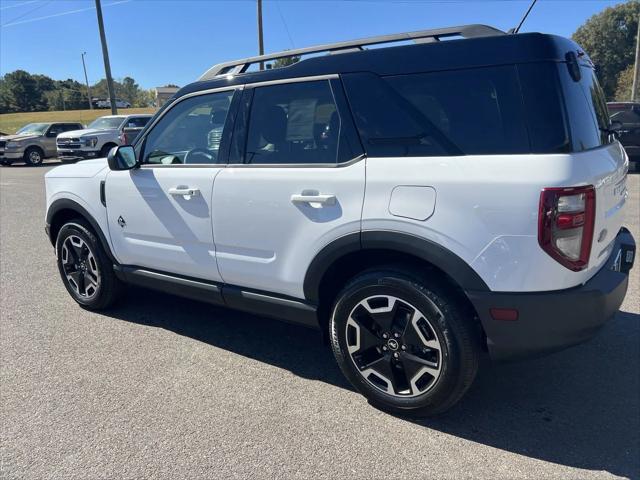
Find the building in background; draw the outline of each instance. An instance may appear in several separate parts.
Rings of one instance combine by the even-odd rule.
[[[180,88],[176,86],[165,86],[163,87],[155,87],[155,107],[159,108],[165,104]]]

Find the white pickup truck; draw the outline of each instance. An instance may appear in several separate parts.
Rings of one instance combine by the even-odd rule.
[[[56,145],[58,158],[63,162],[73,162],[86,159],[106,157],[111,148],[119,145],[132,143],[135,138],[148,122],[152,115],[148,114],[139,114],[135,115],[127,115],[105,116],[97,118],[85,129],[65,132],[57,137]]]

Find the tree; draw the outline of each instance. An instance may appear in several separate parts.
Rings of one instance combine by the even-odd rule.
[[[633,81],[633,77],[634,65],[632,64],[623,71],[619,75],[614,97],[618,101],[631,101],[631,93]],[[637,85],[636,98],[640,98],[640,89]]]
[[[29,73],[23,70],[17,70],[4,76],[4,96],[6,95],[5,101],[9,111],[14,111],[25,112],[38,110],[42,106],[43,102],[41,91],[37,87],[37,82]]]
[[[122,81],[119,95],[121,96],[121,99],[125,100],[133,105],[136,101],[140,90],[138,85],[133,78],[126,76]]]
[[[286,57],[278,58],[274,60],[272,68],[275,68],[273,69],[289,66],[294,64],[300,61],[301,57],[299,56],[289,56],[291,57]]]
[[[9,97],[9,93],[4,77],[0,77],[0,114],[6,113],[10,113]]]
[[[598,76],[607,98],[613,98],[616,90],[619,75],[630,65],[634,63],[636,37],[640,12],[640,0],[631,0],[630,2],[617,5],[606,9],[602,12],[593,16],[575,32],[572,38],[584,48],[596,65]]]

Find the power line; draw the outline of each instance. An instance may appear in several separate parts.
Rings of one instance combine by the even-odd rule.
[[[0,7],[0,11],[1,11],[13,8],[20,7],[30,4],[35,3],[39,0],[29,0],[31,1],[22,2],[11,5]]]
[[[93,7],[88,7],[74,10],[70,10],[49,15],[42,16],[24,20],[20,21],[15,21],[2,25],[2,27],[6,27],[24,24],[56,17],[64,16],[72,14],[95,10],[95,6],[91,6]],[[104,5],[104,7],[114,6],[119,4],[128,3],[133,0],[119,0],[114,2]]]
[[[287,24],[281,11],[279,1],[275,0],[276,7],[288,37],[290,42],[292,46],[292,48],[295,48],[295,45],[289,30]]]
[[[51,3],[52,0],[46,0],[44,2],[32,9],[31,9],[19,16],[14,18],[6,23],[1,25],[3,27],[14,22],[23,18],[40,9],[50,3]]]

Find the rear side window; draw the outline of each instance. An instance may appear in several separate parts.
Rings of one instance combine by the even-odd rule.
[[[148,122],[150,118],[151,117],[133,117],[128,119],[125,128],[141,128],[145,126]]]
[[[568,127],[563,108],[563,103],[560,84],[557,72],[557,64],[550,62],[542,63],[520,64],[518,69],[531,146],[531,153],[565,153],[572,150]]]
[[[609,116],[602,89],[599,85],[592,69],[584,66],[580,67],[580,79],[576,81],[572,77],[565,63],[558,64],[560,81],[562,85],[570,131],[572,140],[573,151],[582,151],[608,144],[613,141],[613,136],[607,131],[609,127]]]
[[[618,121],[624,124],[633,124],[640,123],[640,111],[635,109],[625,108],[615,108],[609,107],[609,112],[611,121]]]
[[[329,81],[324,80],[257,87],[254,91],[249,118],[246,145],[243,162],[247,164],[334,164],[339,160],[341,121]]]
[[[529,153],[530,148],[522,106],[522,101],[515,65],[458,71],[440,72],[381,77],[371,74],[350,74],[343,77],[359,131],[370,156],[438,156],[488,154]]]

